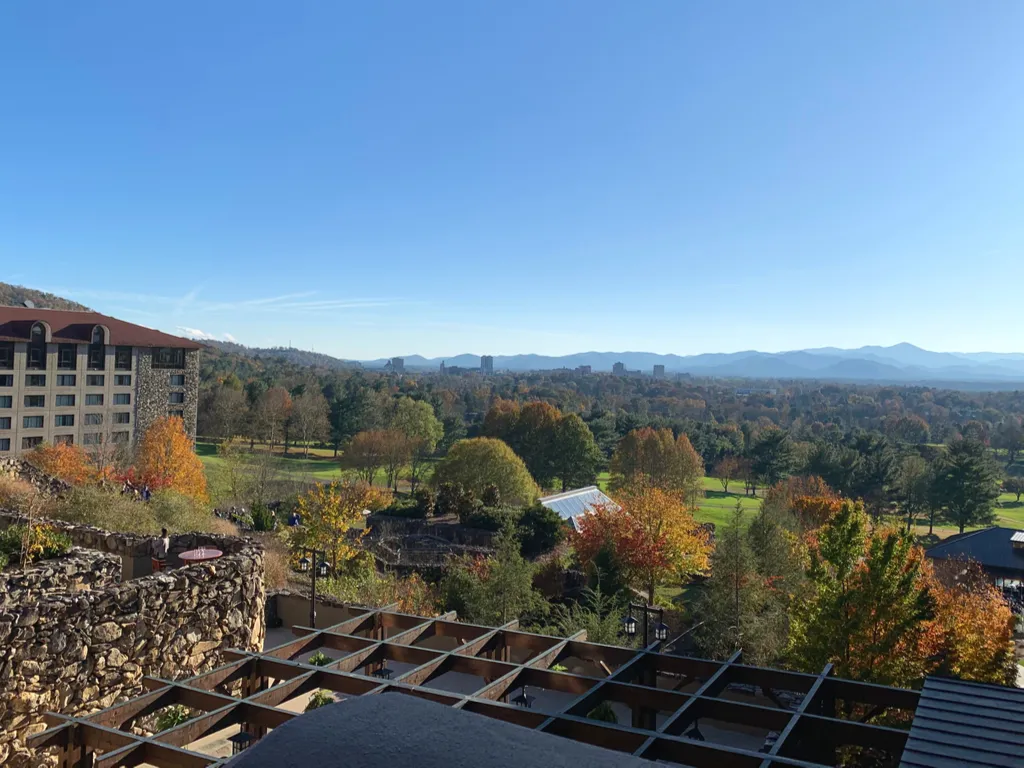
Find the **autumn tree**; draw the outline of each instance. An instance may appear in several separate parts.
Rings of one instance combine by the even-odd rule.
[[[791,663],[803,671],[821,670],[827,662],[834,664],[836,676],[888,685],[909,686],[921,680],[928,668],[922,642],[934,611],[934,599],[921,579],[923,551],[914,545],[911,537],[894,529],[877,529],[866,535],[867,521],[862,505],[846,501],[835,518],[819,532],[819,544],[811,549],[808,573],[810,595],[795,606],[791,620]]]
[[[383,465],[387,485],[397,491],[398,482],[401,471],[410,461],[412,456],[414,443],[406,434],[396,428],[381,431],[381,441]]]
[[[969,439],[959,439],[949,445],[936,464],[932,484],[932,503],[941,509],[943,518],[958,527],[960,534],[968,527],[991,524],[995,518],[993,510],[994,504],[999,495],[999,475],[993,461],[987,456],[984,445],[980,441]]]
[[[630,431],[621,441],[611,459],[612,487],[619,489],[640,483],[677,494],[691,507],[695,507],[703,491],[704,465],[686,435],[682,434],[674,439],[671,430],[646,428]]]
[[[376,475],[384,465],[388,439],[383,430],[372,430],[358,433],[349,441],[340,459],[341,468],[354,470],[360,478],[373,485]]]
[[[514,452],[522,458],[531,474],[542,487],[549,487],[556,475],[556,459],[555,450],[557,438],[556,434],[562,415],[559,409],[548,403],[540,401],[525,403],[520,410],[519,417],[508,441]]]
[[[737,478],[740,467],[738,459],[732,455],[727,455],[720,460],[714,467],[713,474],[720,482],[724,493],[728,493],[728,488],[733,479]]]
[[[364,510],[376,511],[385,507],[390,503],[391,495],[388,491],[375,488],[365,483],[335,481],[328,484],[318,483],[298,497],[297,508],[302,521],[302,526],[300,546],[320,549],[327,553],[333,572],[337,572],[337,568],[363,551],[348,538],[348,531],[362,521]]]
[[[434,452],[444,433],[443,425],[436,417],[434,410],[428,402],[407,397],[403,397],[398,400],[392,420],[392,428],[403,434],[408,442],[410,464],[411,468],[410,481],[411,486],[414,491],[420,481],[423,468],[427,460]]]
[[[178,417],[166,417],[157,420],[147,429],[137,447],[134,466],[134,475],[138,480],[154,489],[166,488],[201,501],[208,500],[205,472],[201,461],[194,451],[193,443],[185,431],[183,420]]]
[[[65,443],[49,444],[45,443],[38,446],[25,456],[26,460],[45,474],[77,486],[98,481],[100,474],[100,470],[81,446]]]
[[[289,422],[295,435],[301,440],[304,446],[304,456],[308,457],[309,447],[309,442],[327,439],[330,427],[329,418],[329,403],[318,388],[310,388],[302,394],[294,398]]]
[[[901,514],[906,521],[906,531],[910,533],[918,517],[933,510],[931,499],[932,473],[928,464],[921,456],[912,455],[903,458],[899,465],[894,490],[894,496]],[[934,516],[932,513],[929,517],[929,535],[933,533]]]
[[[616,498],[618,508],[598,507],[593,513],[578,517],[579,531],[573,536],[573,544],[582,564],[591,565],[604,545],[611,543],[626,579],[633,586],[647,590],[652,599],[657,586],[670,578],[681,582],[706,569],[709,563],[710,547],[708,534],[694,519],[687,506],[676,494],[639,482],[620,491]]]
[[[256,436],[263,440],[267,441],[271,450],[283,436],[286,423],[291,414],[292,406],[292,399],[287,390],[282,387],[272,387],[264,392],[259,396],[253,411],[254,429]]]
[[[229,438],[246,432],[248,411],[245,394],[240,389],[227,384],[222,384],[208,389],[204,389],[201,395],[198,410],[198,430],[201,435],[213,437]]]
[[[553,459],[553,473],[560,479],[562,491],[593,484],[603,457],[588,426],[577,414],[569,414],[562,417],[554,429],[552,449]]]
[[[492,438],[473,438],[459,441],[451,449],[448,454],[437,466],[431,480],[436,489],[446,482],[460,486],[480,498],[488,486],[493,485],[497,487],[500,497],[506,504],[527,505],[538,497],[538,488],[522,460],[503,441]]]
[[[887,419],[884,426],[885,431],[888,436],[897,441],[915,445],[929,442],[930,436],[930,429],[927,423],[920,417],[916,415],[907,415],[891,419]]]

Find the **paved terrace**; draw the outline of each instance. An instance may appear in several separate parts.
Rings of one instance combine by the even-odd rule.
[[[30,738],[30,747],[55,749],[63,766],[93,765],[97,768],[144,765],[198,768],[226,763],[226,738],[244,731],[255,740],[300,715],[306,700],[317,689],[333,690],[336,700],[390,692],[414,696],[572,740],[670,764],[749,768],[832,766],[849,752],[867,751],[895,766],[903,751],[919,692],[834,678],[829,665],[817,675],[746,666],[739,651],[725,663],[660,653],[657,644],[641,650],[585,642],[585,632],[566,639],[519,631],[517,621],[495,628],[457,622],[453,613],[430,619],[389,610],[345,606],[346,619],[325,629],[292,627],[296,638],[260,653],[226,651],[227,663],[211,671],[177,682],[145,677],[146,694],[85,717],[48,716],[49,729]],[[137,720],[172,704],[185,704],[196,716],[181,725],[149,737],[130,732]],[[587,717],[601,702],[608,702],[619,723],[597,721]],[[333,658],[326,667],[312,666],[307,659],[318,650]],[[403,723],[393,722],[397,739]]]

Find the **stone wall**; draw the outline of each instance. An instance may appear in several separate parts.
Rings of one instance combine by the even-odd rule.
[[[165,417],[173,410],[183,410],[185,430],[191,438],[195,439],[197,424],[199,376],[199,350],[185,350],[185,369],[153,369],[152,364],[152,349],[140,349],[137,357],[134,440],[139,440],[149,426],[158,419]],[[184,392],[184,404],[169,404],[170,392]],[[170,386],[170,377],[171,375],[185,374],[185,386]]]
[[[88,589],[102,588],[120,582],[122,570],[121,558],[110,554],[76,547],[63,556],[38,562],[26,568],[14,567],[0,573],[0,609],[25,605],[34,600],[39,600],[56,593],[70,593]]]
[[[43,715],[47,710],[73,715],[98,710],[141,692],[143,675],[181,679],[219,664],[222,649],[261,649],[264,635],[265,590],[263,580],[263,551],[260,543],[244,539],[198,534],[171,537],[173,553],[200,545],[218,547],[225,555],[215,560],[84,591],[51,592],[39,599],[0,608],[0,730],[0,764],[20,767],[40,764],[22,742],[29,733],[44,730]],[[131,557],[148,550],[151,538],[110,532],[56,521],[45,521],[69,533],[76,545]],[[16,515],[0,514],[0,525],[19,521]]]
[[[16,458],[0,458],[0,476],[12,476],[27,482],[46,495],[54,496],[59,495],[69,490],[70,486],[65,482],[47,475],[25,460]]]

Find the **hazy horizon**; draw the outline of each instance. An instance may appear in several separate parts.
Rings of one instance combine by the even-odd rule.
[[[345,6],[295,0],[287,13],[266,0],[160,5],[113,1],[69,6],[56,15],[44,4],[13,4],[0,24],[0,68],[19,74],[0,85],[0,142],[9,149],[0,170],[0,279],[58,293],[116,316],[174,333],[237,339],[251,346],[295,346],[349,359],[464,353],[561,355],[596,349],[660,350],[681,355],[912,343],[928,350],[1014,352],[1022,345],[1014,320],[1015,287],[1024,284],[1024,152],[1024,57],[1018,56],[1024,5],[931,2],[830,4],[653,0],[642,4],[529,0],[502,8],[451,0]]]

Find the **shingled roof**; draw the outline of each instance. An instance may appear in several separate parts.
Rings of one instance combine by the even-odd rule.
[[[44,309],[21,307],[0,306],[0,341],[29,341],[33,324],[42,321],[50,327],[52,343],[89,343],[95,326],[102,325],[109,330],[109,344],[114,345],[145,347],[170,347],[190,349],[201,349],[202,345],[192,340],[148,328],[94,312]]]
[[[1024,548],[1015,547],[1012,540],[1018,530],[1014,528],[998,527],[991,527],[952,537],[929,548],[926,552],[927,556],[934,559],[967,559],[976,561],[985,568],[1024,572]]]

